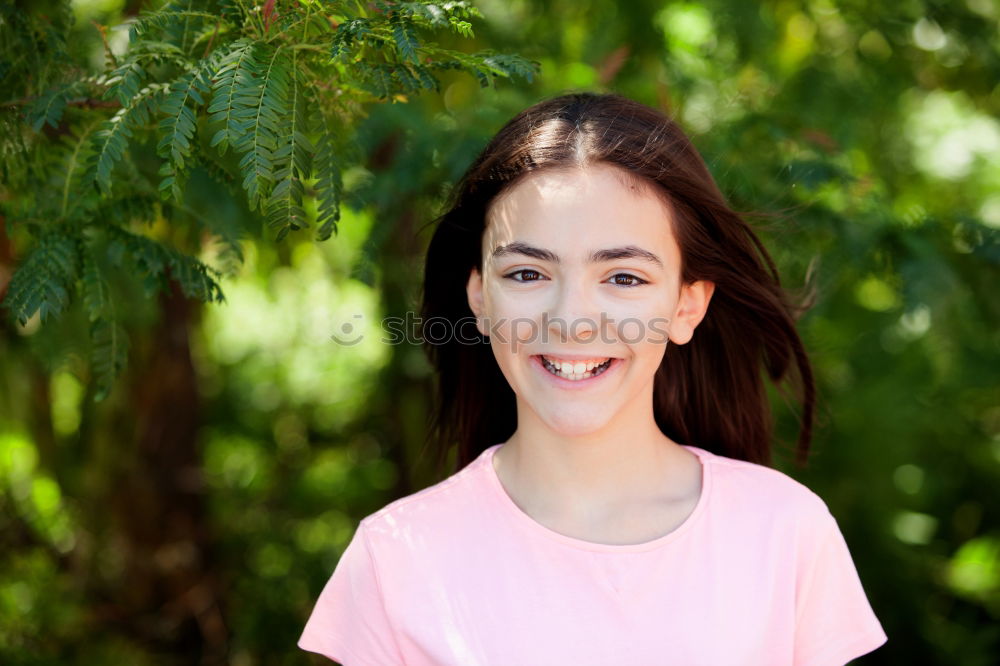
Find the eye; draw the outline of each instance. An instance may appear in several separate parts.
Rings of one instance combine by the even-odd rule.
[[[618,273],[608,279],[615,285],[626,287],[632,287],[639,286],[648,282],[631,274],[625,273]]]
[[[541,275],[538,271],[530,269],[521,269],[505,275],[503,277],[519,282],[530,282],[542,279]],[[514,277],[518,275],[522,276],[520,278]]]

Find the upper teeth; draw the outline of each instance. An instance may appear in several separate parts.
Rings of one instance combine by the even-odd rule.
[[[589,361],[561,361],[547,357],[543,357],[557,369],[566,374],[580,374],[591,371],[596,367],[606,362],[608,358],[588,360]]]

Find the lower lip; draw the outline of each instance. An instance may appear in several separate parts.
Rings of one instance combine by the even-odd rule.
[[[612,359],[610,365],[602,372],[595,376],[579,380],[570,380],[553,374],[546,369],[540,356],[531,356],[532,365],[550,381],[555,385],[561,388],[577,390],[595,386],[604,382],[602,381],[611,374],[617,372],[618,368],[622,365],[623,361],[617,358]]]

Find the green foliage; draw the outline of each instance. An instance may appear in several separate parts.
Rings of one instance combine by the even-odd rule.
[[[39,131],[46,124],[53,128],[57,127],[67,103],[68,98],[79,86],[75,83],[68,83],[56,86],[37,97],[26,111],[25,115],[35,132]]]
[[[95,384],[94,400],[103,400],[112,389],[116,379],[126,368],[129,343],[126,331],[117,321],[109,319],[99,319],[91,323],[90,334],[92,349],[90,359],[92,377]]]
[[[275,126],[276,147],[271,156],[274,163],[280,166],[274,171],[275,184],[267,204],[267,221],[269,226],[279,230],[279,240],[290,231],[300,229],[308,225],[303,207],[304,188],[303,181],[310,172],[314,149],[308,135],[305,112],[306,101],[303,97],[300,76],[296,65],[297,51],[292,51],[289,65],[286,98],[287,112],[280,118]]]
[[[319,139],[314,161],[314,171],[316,175],[317,221],[320,225],[318,235],[321,240],[327,240],[337,229],[337,223],[340,218],[340,203],[343,193],[342,166],[341,153],[336,143],[336,135],[330,130],[318,132]],[[327,122],[323,116],[317,113],[313,124],[321,126]]]
[[[218,183],[239,183],[250,208],[259,213],[279,242],[290,232],[317,225],[316,238],[323,240],[336,233],[343,190],[341,171],[351,164],[350,130],[372,102],[405,101],[408,94],[438,88],[434,73],[453,68],[473,73],[485,86],[499,78],[532,77],[538,66],[517,56],[468,54],[443,48],[426,39],[435,30],[472,37],[469,20],[481,14],[467,2],[328,2],[264,3],[224,0],[201,2],[178,0],[144,9],[128,28],[128,47],[116,56],[107,42],[105,71],[83,73],[66,49],[73,18],[69,2],[50,2],[29,10],[0,9],[0,31],[6,99],[0,102],[0,167],[7,187],[3,212],[11,229],[46,220],[30,231],[37,243],[17,270],[4,304],[22,326],[37,312],[44,321],[63,312],[75,298],[82,297],[89,316],[100,396],[125,364],[124,330],[113,314],[116,291],[106,286],[125,274],[102,274],[101,261],[87,259],[78,275],[79,257],[96,256],[91,231],[107,232],[120,256],[117,264],[137,267],[147,287],[164,288],[168,277],[178,281],[184,294],[208,302],[222,299],[211,269],[196,258],[199,247],[182,243],[176,248],[130,229],[133,225],[163,222],[186,238],[188,181],[193,169],[205,169]],[[241,258],[236,233],[221,238]],[[213,235],[219,226],[195,221]],[[151,200],[150,193],[159,191],[160,203]]]
[[[103,123],[101,127],[93,136],[93,152],[89,165],[88,178],[106,194],[110,193],[113,169],[124,157],[134,130],[138,129],[147,122],[158,106],[165,112],[170,113],[171,109],[168,105],[174,102],[173,95],[169,96],[166,102],[161,102],[162,97],[171,89],[171,85],[153,83],[135,92],[111,118]],[[170,120],[170,115],[163,122]],[[164,138],[169,138],[169,132]]]
[[[28,96],[42,96],[49,86],[58,82],[65,69],[72,64],[67,49],[67,36],[73,23],[73,16],[70,3],[56,0],[41,0],[34,3],[30,10],[15,3],[0,3],[0,27],[3,37],[0,41],[0,81],[3,81],[8,95],[22,94]]]
[[[489,2],[486,20],[454,3],[393,3],[398,12],[412,8],[419,57],[405,60],[383,4],[285,1],[204,2],[180,0],[160,9],[214,15],[175,15],[147,29],[123,51],[124,30],[109,57],[92,22],[119,24],[114,2],[78,2],[75,28],[66,2],[23,0],[2,6],[0,121],[1,211],[20,265],[52,270],[49,301],[69,294],[59,319],[0,332],[0,664],[312,663],[295,645],[305,619],[360,517],[434,481],[423,444],[433,385],[418,347],[377,344],[379,315],[402,315],[416,303],[424,233],[413,232],[439,213],[443,195],[502,122],[542,97],[573,89],[613,90],[668,111],[685,126],[736,209],[782,213],[757,226],[788,287],[797,288],[808,274],[819,288],[819,303],[798,323],[819,382],[819,413],[809,470],[784,468],[823,497],[835,515],[889,643],[858,663],[993,665],[1000,645],[1000,526],[994,506],[1000,471],[1000,419],[997,390],[1000,313],[1000,176],[995,155],[1000,76],[996,2],[706,1]],[[106,228],[114,226],[217,267],[247,262],[226,287],[226,306],[200,308],[201,321],[187,327],[197,371],[198,441],[144,436],[134,424],[139,413],[161,425],[192,415],[161,370],[183,370],[185,355],[155,364],[170,320],[144,328],[162,304],[151,300],[174,273],[168,257]],[[240,57],[265,58],[279,47],[294,63],[282,124],[302,105],[308,146],[279,139],[272,150],[274,180],[251,215],[235,146],[246,133],[230,122],[235,98],[257,84]],[[188,100],[195,122],[191,153],[184,157],[182,200],[160,194],[160,109],[174,82],[218,53],[204,106]],[[484,88],[437,48],[481,54],[491,47],[541,60],[544,73],[532,86]],[[96,181],[97,132],[150,85],[150,116],[127,123],[131,134],[103,184]],[[309,230],[273,244],[266,220],[277,209],[282,226],[293,222],[298,181]],[[404,96],[421,66],[440,80],[446,96],[424,95],[408,104],[371,104]],[[358,311],[365,314],[365,343],[334,349],[325,336]],[[776,394],[779,463],[800,424]],[[132,362],[128,388],[90,405],[123,365],[127,348]],[[174,452],[185,445],[202,455],[162,462],[137,464],[136,453]],[[187,522],[213,538],[207,549],[198,545],[173,530]],[[47,259],[31,256],[57,236],[77,238]],[[213,563],[188,585],[175,585],[192,560]],[[7,286],[9,303],[28,297],[21,279]],[[225,649],[210,655],[211,628],[220,626]],[[40,362],[49,348],[60,352],[58,370]],[[191,292],[206,287],[194,264]],[[211,579],[223,609],[215,616]],[[183,483],[183,502],[168,490]],[[131,594],[160,587],[155,598]],[[60,272],[68,252],[74,272]],[[434,31],[444,46],[423,42]]]
[[[38,312],[43,323],[51,316],[57,316],[68,306],[79,267],[79,239],[69,230],[54,229],[40,237],[11,280],[4,303],[11,313],[21,325],[25,325],[30,317]]]

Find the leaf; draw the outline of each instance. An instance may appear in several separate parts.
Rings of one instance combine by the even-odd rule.
[[[158,201],[153,192],[139,191],[134,189],[123,195],[112,198],[105,198],[94,208],[90,212],[93,220],[109,225],[127,225],[134,221],[146,223],[155,219],[157,213],[156,208]]]
[[[218,15],[208,12],[189,10],[160,10],[144,14],[131,26],[129,33],[130,42],[136,42],[138,38],[150,32],[168,30],[179,25],[186,24],[193,19],[204,21],[224,20]]]
[[[449,24],[455,32],[462,36],[469,38],[474,38],[474,33],[471,24],[467,21],[462,20],[452,16],[449,20]]]
[[[124,328],[115,320],[101,318],[91,322],[90,330],[91,349],[90,356],[91,372],[95,387],[94,402],[105,399],[113,387],[116,380],[124,370],[127,364],[129,340]]]
[[[429,46],[426,50],[435,60],[427,65],[431,70],[461,69],[472,73],[484,87],[490,85],[494,77],[509,78],[519,77],[531,82],[540,69],[540,63],[515,55],[499,54],[491,50],[485,50],[472,54],[468,54]]]
[[[343,193],[342,162],[338,153],[337,139],[323,116],[318,111],[313,119],[319,135],[316,153],[313,160],[313,170],[315,178],[318,203],[317,210],[317,222],[320,226],[317,235],[318,240],[326,240],[337,231],[337,224],[340,219],[340,206]]]
[[[101,318],[108,311],[110,304],[110,294],[108,285],[92,255],[88,252],[83,253],[83,269],[81,277],[81,284],[83,295],[83,300],[89,321],[94,322]]]
[[[403,12],[399,11],[392,11],[389,15],[389,21],[395,43],[396,49],[404,61],[413,62],[417,62],[417,51],[419,43],[414,33],[412,21],[407,18]]]
[[[356,41],[362,42],[373,35],[373,22],[365,18],[354,18],[341,23],[337,28],[331,43],[330,55],[331,59],[335,60],[348,54]]]
[[[205,75],[207,67],[203,65],[179,77],[170,87],[170,91],[161,106],[161,110],[165,115],[158,127],[163,133],[157,148],[158,153],[169,160],[167,170],[160,170],[168,176],[161,182],[160,191],[166,194],[165,180],[170,185],[169,189],[175,200],[181,200],[182,196],[179,183],[185,172],[186,162],[192,154],[196,125],[195,106],[204,104],[204,96],[208,96],[209,88]]]
[[[176,279],[185,296],[205,302],[224,302],[225,298],[215,278],[220,277],[219,273],[196,258],[182,253],[155,240],[129,232],[117,227],[109,227],[108,231],[112,238],[112,246],[109,251],[113,255],[128,255],[144,279],[144,285],[148,297],[154,295],[156,291],[165,289],[170,278]]]
[[[491,74],[505,78],[521,77],[530,83],[540,68],[538,63],[516,55],[498,54],[491,51],[484,51],[473,55],[477,58],[481,58],[485,67],[479,70],[485,74]]]
[[[73,142],[62,170],[63,172],[61,199],[59,214],[60,218],[65,218],[70,208],[70,195],[75,183],[79,180],[76,176],[79,167],[85,160],[86,147],[92,143],[91,129],[95,126],[93,122],[83,130],[77,140]]]
[[[78,82],[61,84],[50,89],[35,99],[25,112],[26,119],[36,133],[46,124],[53,128],[57,128],[63,112],[67,104],[68,98],[77,92],[80,87]]]
[[[425,3],[419,2],[404,2],[399,4],[399,10],[412,15],[420,24],[430,28],[447,27],[462,36],[470,38],[474,36],[472,30],[471,23],[463,19],[476,18],[483,18],[482,13],[468,2]]]
[[[123,107],[128,106],[131,100],[138,94],[139,88],[146,74],[145,70],[138,61],[127,61],[114,70],[107,82],[108,87],[104,94],[104,98],[116,97]]]
[[[246,191],[251,208],[261,208],[275,180],[274,166],[279,124],[288,107],[289,64],[280,47],[272,52],[266,65],[256,67],[261,84],[248,91],[240,90],[235,98],[233,113],[236,126],[246,132],[233,144],[236,151],[243,155],[239,165],[243,178],[242,186]]]
[[[132,138],[134,129],[146,123],[158,101],[169,88],[167,84],[153,83],[143,89],[131,99],[129,105],[117,111],[110,120],[104,122],[99,130],[93,134],[93,154],[88,163],[88,179],[97,185],[105,195],[111,191],[112,184],[111,175],[115,164],[123,158],[128,146],[128,141]]]
[[[259,65],[254,54],[258,44],[249,40],[239,40],[233,44],[232,49],[221,58],[219,69],[214,73],[213,94],[212,101],[208,108],[211,123],[217,126],[221,126],[211,140],[211,146],[217,146],[223,155],[229,146],[239,141],[246,133],[246,128],[236,122],[237,118],[234,108],[237,96],[252,98],[260,82],[254,77]]]
[[[272,228],[297,230],[308,226],[302,204],[304,189],[303,180],[308,177],[310,168],[309,159],[314,149],[306,133],[303,97],[301,93],[298,71],[296,67],[296,52],[292,51],[288,91],[288,112],[282,120],[279,130],[279,144],[273,155],[276,168],[274,173],[276,184],[267,203],[267,223]]]
[[[76,237],[64,231],[52,231],[41,237],[11,278],[3,304],[17,321],[23,326],[38,312],[43,323],[50,317],[60,315],[69,303],[71,290],[78,271],[79,257]]]

